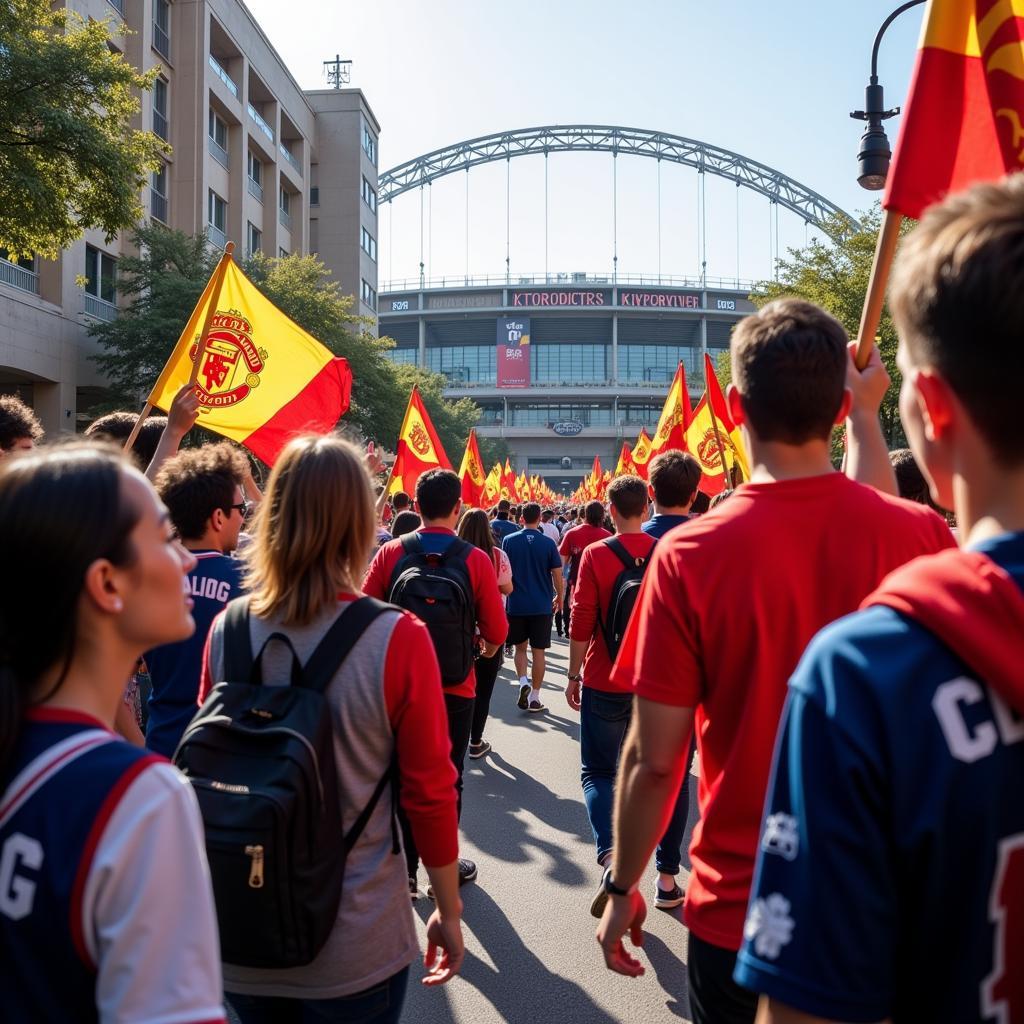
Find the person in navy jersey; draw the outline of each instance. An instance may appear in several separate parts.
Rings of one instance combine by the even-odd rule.
[[[668,450],[651,459],[648,469],[649,481],[654,500],[654,515],[644,522],[642,528],[643,532],[655,538],[660,538],[673,528],[690,520],[690,513],[701,478],[700,465],[694,456],[687,452]]]
[[[519,525],[510,518],[511,504],[507,499],[501,499],[498,504],[496,517],[491,522],[491,530],[500,545],[506,537],[519,530]]]
[[[0,562],[19,586],[0,588],[0,949],[1,1017],[10,1024],[50,1021],[215,1022],[224,1020],[217,929],[197,803],[190,786],[164,759],[125,742],[111,731],[127,677],[144,648],[185,639],[194,630],[185,576],[195,559],[176,541],[165,510],[143,476],[112,450],[76,444],[5,459],[0,470]]]
[[[237,547],[247,508],[241,487],[248,466],[244,455],[227,443],[184,450],[164,463],[156,477],[156,489],[169,510],[173,523],[184,546],[194,554],[196,563],[188,578],[196,629],[189,639],[147,651],[144,659],[152,680],[146,736],[147,748],[171,758],[184,731],[196,711],[204,647],[213,620],[233,597],[242,592],[242,565],[230,555]]]
[[[536,714],[547,710],[539,698],[546,666],[546,651],[551,645],[552,615],[561,609],[563,597],[562,564],[556,544],[542,533],[540,528],[541,510],[539,504],[530,501],[523,508],[524,529],[505,537],[501,545],[511,563],[514,588],[507,601],[508,624],[508,643],[514,647],[515,666],[520,682],[518,707]],[[532,674],[527,677],[527,646],[532,656]]]
[[[765,997],[759,1022],[842,1021],[1017,1022],[1024,1020],[1024,653],[1024,435],[1018,390],[1024,374],[1024,179],[1013,175],[997,185],[981,185],[932,207],[901,247],[889,296],[899,335],[900,409],[907,436],[938,506],[955,509],[965,547],[918,559],[889,575],[857,612],[819,632],[792,677],[769,786],[758,863],[734,979]]]

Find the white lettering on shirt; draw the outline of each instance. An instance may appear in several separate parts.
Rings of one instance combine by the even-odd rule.
[[[984,698],[985,691],[980,683],[962,676],[939,685],[932,701],[932,706],[952,755],[965,763],[971,763],[992,754],[999,743],[1008,744],[1024,741],[1024,721],[996,694],[990,691],[988,695],[993,709],[992,716],[971,726],[964,715],[964,707],[976,704]]]
[[[35,883],[16,873],[20,866],[37,871],[43,863],[43,848],[37,840],[20,833],[14,833],[5,841],[0,858],[0,912],[13,921],[22,919],[31,913],[37,887]]]
[[[227,602],[230,596],[231,586],[229,582],[205,577],[190,576],[191,592],[193,596],[202,597],[215,600],[222,604]]]

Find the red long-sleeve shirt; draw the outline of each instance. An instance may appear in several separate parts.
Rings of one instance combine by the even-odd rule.
[[[607,616],[615,581],[624,568],[622,561],[601,541],[590,544],[582,550],[572,601],[570,637],[574,641],[590,641],[582,668],[583,685],[595,690],[607,692],[631,692],[632,686],[611,680],[612,665],[598,618]],[[644,533],[618,535],[617,538],[633,557],[649,557],[656,539]]]
[[[487,643],[500,644],[504,642],[508,630],[506,614],[498,587],[494,564],[482,550],[473,546],[466,560],[472,587],[479,633]],[[395,567],[405,554],[401,537],[384,545],[376,552],[363,582],[363,591],[370,596],[386,601]],[[475,666],[471,668],[466,680],[457,686],[448,687],[443,691],[451,696],[474,697],[476,692]],[[424,534],[441,534],[454,537],[454,532],[443,527],[428,527],[416,532]]]

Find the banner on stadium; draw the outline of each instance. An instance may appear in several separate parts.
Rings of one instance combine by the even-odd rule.
[[[524,388],[530,386],[530,318],[514,317],[504,317],[497,320],[497,388]]]

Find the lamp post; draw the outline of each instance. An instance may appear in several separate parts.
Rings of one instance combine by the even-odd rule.
[[[865,91],[865,109],[851,112],[851,118],[868,122],[861,137],[858,155],[858,182],[864,188],[870,190],[880,190],[884,188],[891,158],[891,150],[882,122],[899,114],[901,107],[890,109],[885,108],[883,87],[878,83],[877,66],[878,53],[881,40],[889,25],[902,13],[925,2],[925,0],[911,0],[899,7],[888,16],[881,26],[875,38],[871,58],[871,77]]]

